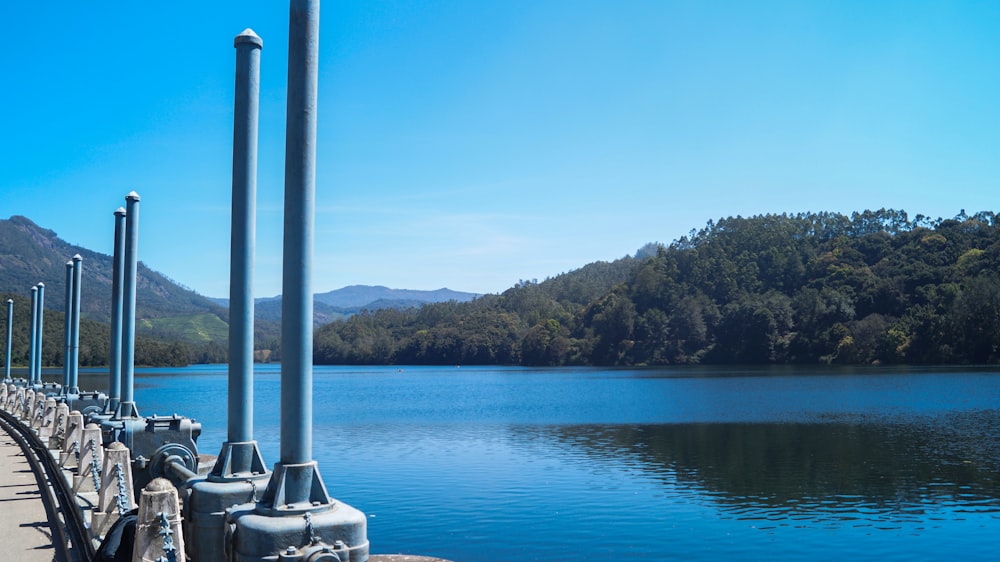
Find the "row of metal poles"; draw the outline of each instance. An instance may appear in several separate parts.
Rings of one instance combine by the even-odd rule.
[[[121,207],[115,211],[115,242],[112,272],[112,305],[109,359],[110,363],[108,413],[117,419],[138,417],[134,401],[134,360],[138,225],[139,195],[133,192],[126,196],[127,210]],[[79,363],[81,296],[83,258],[77,253],[66,265],[65,330],[64,339],[63,382],[60,394],[64,396],[75,396],[79,394]],[[31,288],[31,313],[28,370],[28,384],[37,387],[42,386],[42,348],[44,328],[44,294],[45,284],[41,282]],[[7,299],[7,329],[4,383],[10,384],[14,309],[14,300]]]
[[[286,131],[282,295],[280,460],[268,472],[253,436],[253,264],[261,39],[249,28],[234,39],[237,53],[234,123],[228,410],[227,439],[210,474],[200,476],[184,466],[194,439],[180,444],[153,440],[148,457],[133,451],[145,471],[160,466],[188,489],[187,507],[193,535],[188,546],[196,560],[222,560],[226,551],[238,560],[295,560],[361,562],[369,557],[365,514],[330,497],[312,455],[312,282],[318,82],[319,0],[292,0],[290,8]],[[140,418],[134,399],[135,321],[139,195],[133,192],[126,197],[126,209],[116,210],[109,384],[103,426],[132,449],[158,431],[196,438],[201,426],[188,422],[186,431],[175,431],[184,419]],[[68,269],[67,324],[76,326],[66,337],[66,366],[63,394],[78,391],[80,259],[74,259],[72,273]],[[32,380],[40,383],[41,306],[43,285],[39,284],[32,330]],[[258,484],[265,489],[258,497]]]

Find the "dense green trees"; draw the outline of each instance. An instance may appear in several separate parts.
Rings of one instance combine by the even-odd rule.
[[[226,362],[226,350],[223,344],[214,342],[194,343],[149,336],[138,336],[136,340],[135,357],[136,364],[146,366],[173,366],[197,363]],[[14,323],[12,331],[11,352],[12,366],[17,367],[27,366],[30,341],[30,298],[19,294],[5,293],[0,295],[0,360],[5,362],[7,313],[6,300],[14,299]],[[82,317],[80,324],[80,338],[79,357],[80,365],[84,367],[108,366],[110,327],[106,324]],[[43,329],[42,363],[44,367],[64,366],[65,346],[65,318],[63,313],[47,309],[44,316]]]
[[[540,283],[522,282],[500,295],[485,296],[470,303],[427,305],[419,309],[370,312],[322,327],[316,334],[316,361],[322,363],[454,363],[643,365],[647,364],[836,362],[841,363],[990,363],[1000,361],[1000,225],[992,211],[935,220],[919,215],[911,221],[904,211],[882,209],[851,214],[810,213],[724,218],[667,245],[647,245],[633,258],[594,264]]]

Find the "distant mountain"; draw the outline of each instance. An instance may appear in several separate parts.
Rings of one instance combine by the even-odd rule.
[[[0,292],[14,298],[20,311],[30,296],[30,289],[42,281],[45,285],[45,309],[64,313],[66,284],[66,263],[77,253],[83,258],[81,309],[83,319],[105,324],[110,324],[112,257],[67,243],[53,231],[42,227],[24,216],[14,216],[7,220],[0,220]],[[145,337],[144,359],[149,364],[170,364],[180,361],[224,361],[229,319],[228,299],[210,299],[178,284],[162,274],[150,269],[140,262],[138,266],[136,328],[139,335]],[[412,308],[425,304],[452,301],[463,302],[472,300],[479,295],[443,289],[432,291],[406,290],[357,285],[314,295],[314,322],[318,326],[349,317],[363,309]],[[270,349],[272,361],[279,358],[281,300],[280,296],[257,299],[255,310],[255,337],[257,349]],[[176,349],[170,347],[172,340],[196,345]],[[95,356],[91,363],[105,360]],[[109,237],[113,236],[113,229],[109,228]]]
[[[481,295],[473,293],[455,291],[445,288],[431,291],[392,289],[382,286],[353,285],[324,293],[314,294],[314,324],[318,326],[349,317],[365,309],[373,311],[388,308],[400,309],[418,307],[425,304],[451,301],[460,302],[470,301]],[[265,322],[280,322],[281,308],[281,296],[255,298],[255,320]],[[213,298],[212,301],[223,307],[228,307],[228,298]]]
[[[429,291],[398,289],[392,289],[382,286],[353,285],[325,293],[317,293],[314,300],[337,308],[358,310],[362,308],[374,309],[379,308],[398,308],[412,306],[421,304],[453,301],[460,302],[466,302],[477,298],[478,294],[455,291],[445,288]],[[379,306],[371,306],[376,302]]]
[[[255,320],[280,324],[282,302],[279,296],[269,298],[255,300]],[[340,319],[344,318],[350,315],[323,303],[314,301],[314,325],[322,325]]]
[[[105,323],[110,323],[112,257],[64,242],[54,231],[39,226],[26,217],[14,216],[7,220],[0,220],[0,290],[29,297],[31,287],[40,282],[45,284],[45,308],[65,312],[66,264],[76,253],[82,257],[81,317]],[[172,281],[164,275],[150,269],[140,262],[138,266],[136,308],[137,328],[148,333],[174,337],[189,341],[208,341],[218,338],[219,326],[228,322],[228,309]],[[113,229],[109,223],[109,237],[113,237]]]

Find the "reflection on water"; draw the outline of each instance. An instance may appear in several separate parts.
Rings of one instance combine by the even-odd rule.
[[[1000,449],[996,438],[1000,433],[1000,414],[997,410],[964,413],[903,423],[845,422],[817,423],[693,424],[618,426],[594,425],[518,428],[528,437],[554,440],[585,452],[598,462],[625,463],[664,481],[673,492],[710,500],[724,517],[775,522],[788,525],[803,521],[858,521],[879,528],[905,521],[917,523],[932,515],[946,512],[977,513],[1000,513]]]
[[[1000,516],[1000,377],[992,370],[746,370],[739,372],[705,369],[641,370],[472,368],[329,368],[316,369],[313,450],[331,495],[368,513],[373,552],[416,552],[462,561],[555,560],[995,560]],[[143,414],[180,412],[204,424],[199,446],[215,454],[225,436],[225,367],[207,366],[188,370],[144,370],[136,382],[136,400]],[[269,464],[278,459],[279,381],[277,366],[264,366],[255,379],[255,435]]]

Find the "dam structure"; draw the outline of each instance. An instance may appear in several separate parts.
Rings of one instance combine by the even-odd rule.
[[[31,288],[31,327],[27,378],[13,378],[10,364],[14,302],[8,301],[5,378],[0,386],[0,431],[9,437],[0,441],[0,490],[18,490],[31,495],[0,511],[0,532],[13,539],[7,552],[17,560],[259,562],[269,561],[336,562],[430,561],[439,559],[409,555],[371,555],[365,513],[330,496],[312,452],[312,262],[314,209],[319,0],[290,1],[283,277],[280,458],[269,468],[253,436],[253,266],[260,64],[263,40],[248,28],[233,41],[237,52],[234,119],[227,438],[217,456],[199,451],[200,422],[182,415],[143,415],[134,397],[134,379],[140,195],[134,191],[125,196],[125,206],[115,211],[108,388],[83,392],[79,387],[80,306],[83,257],[71,256],[66,263],[66,317],[63,347],[62,384],[42,384],[41,340],[44,317],[44,279]],[[27,533],[30,526],[44,532]]]

